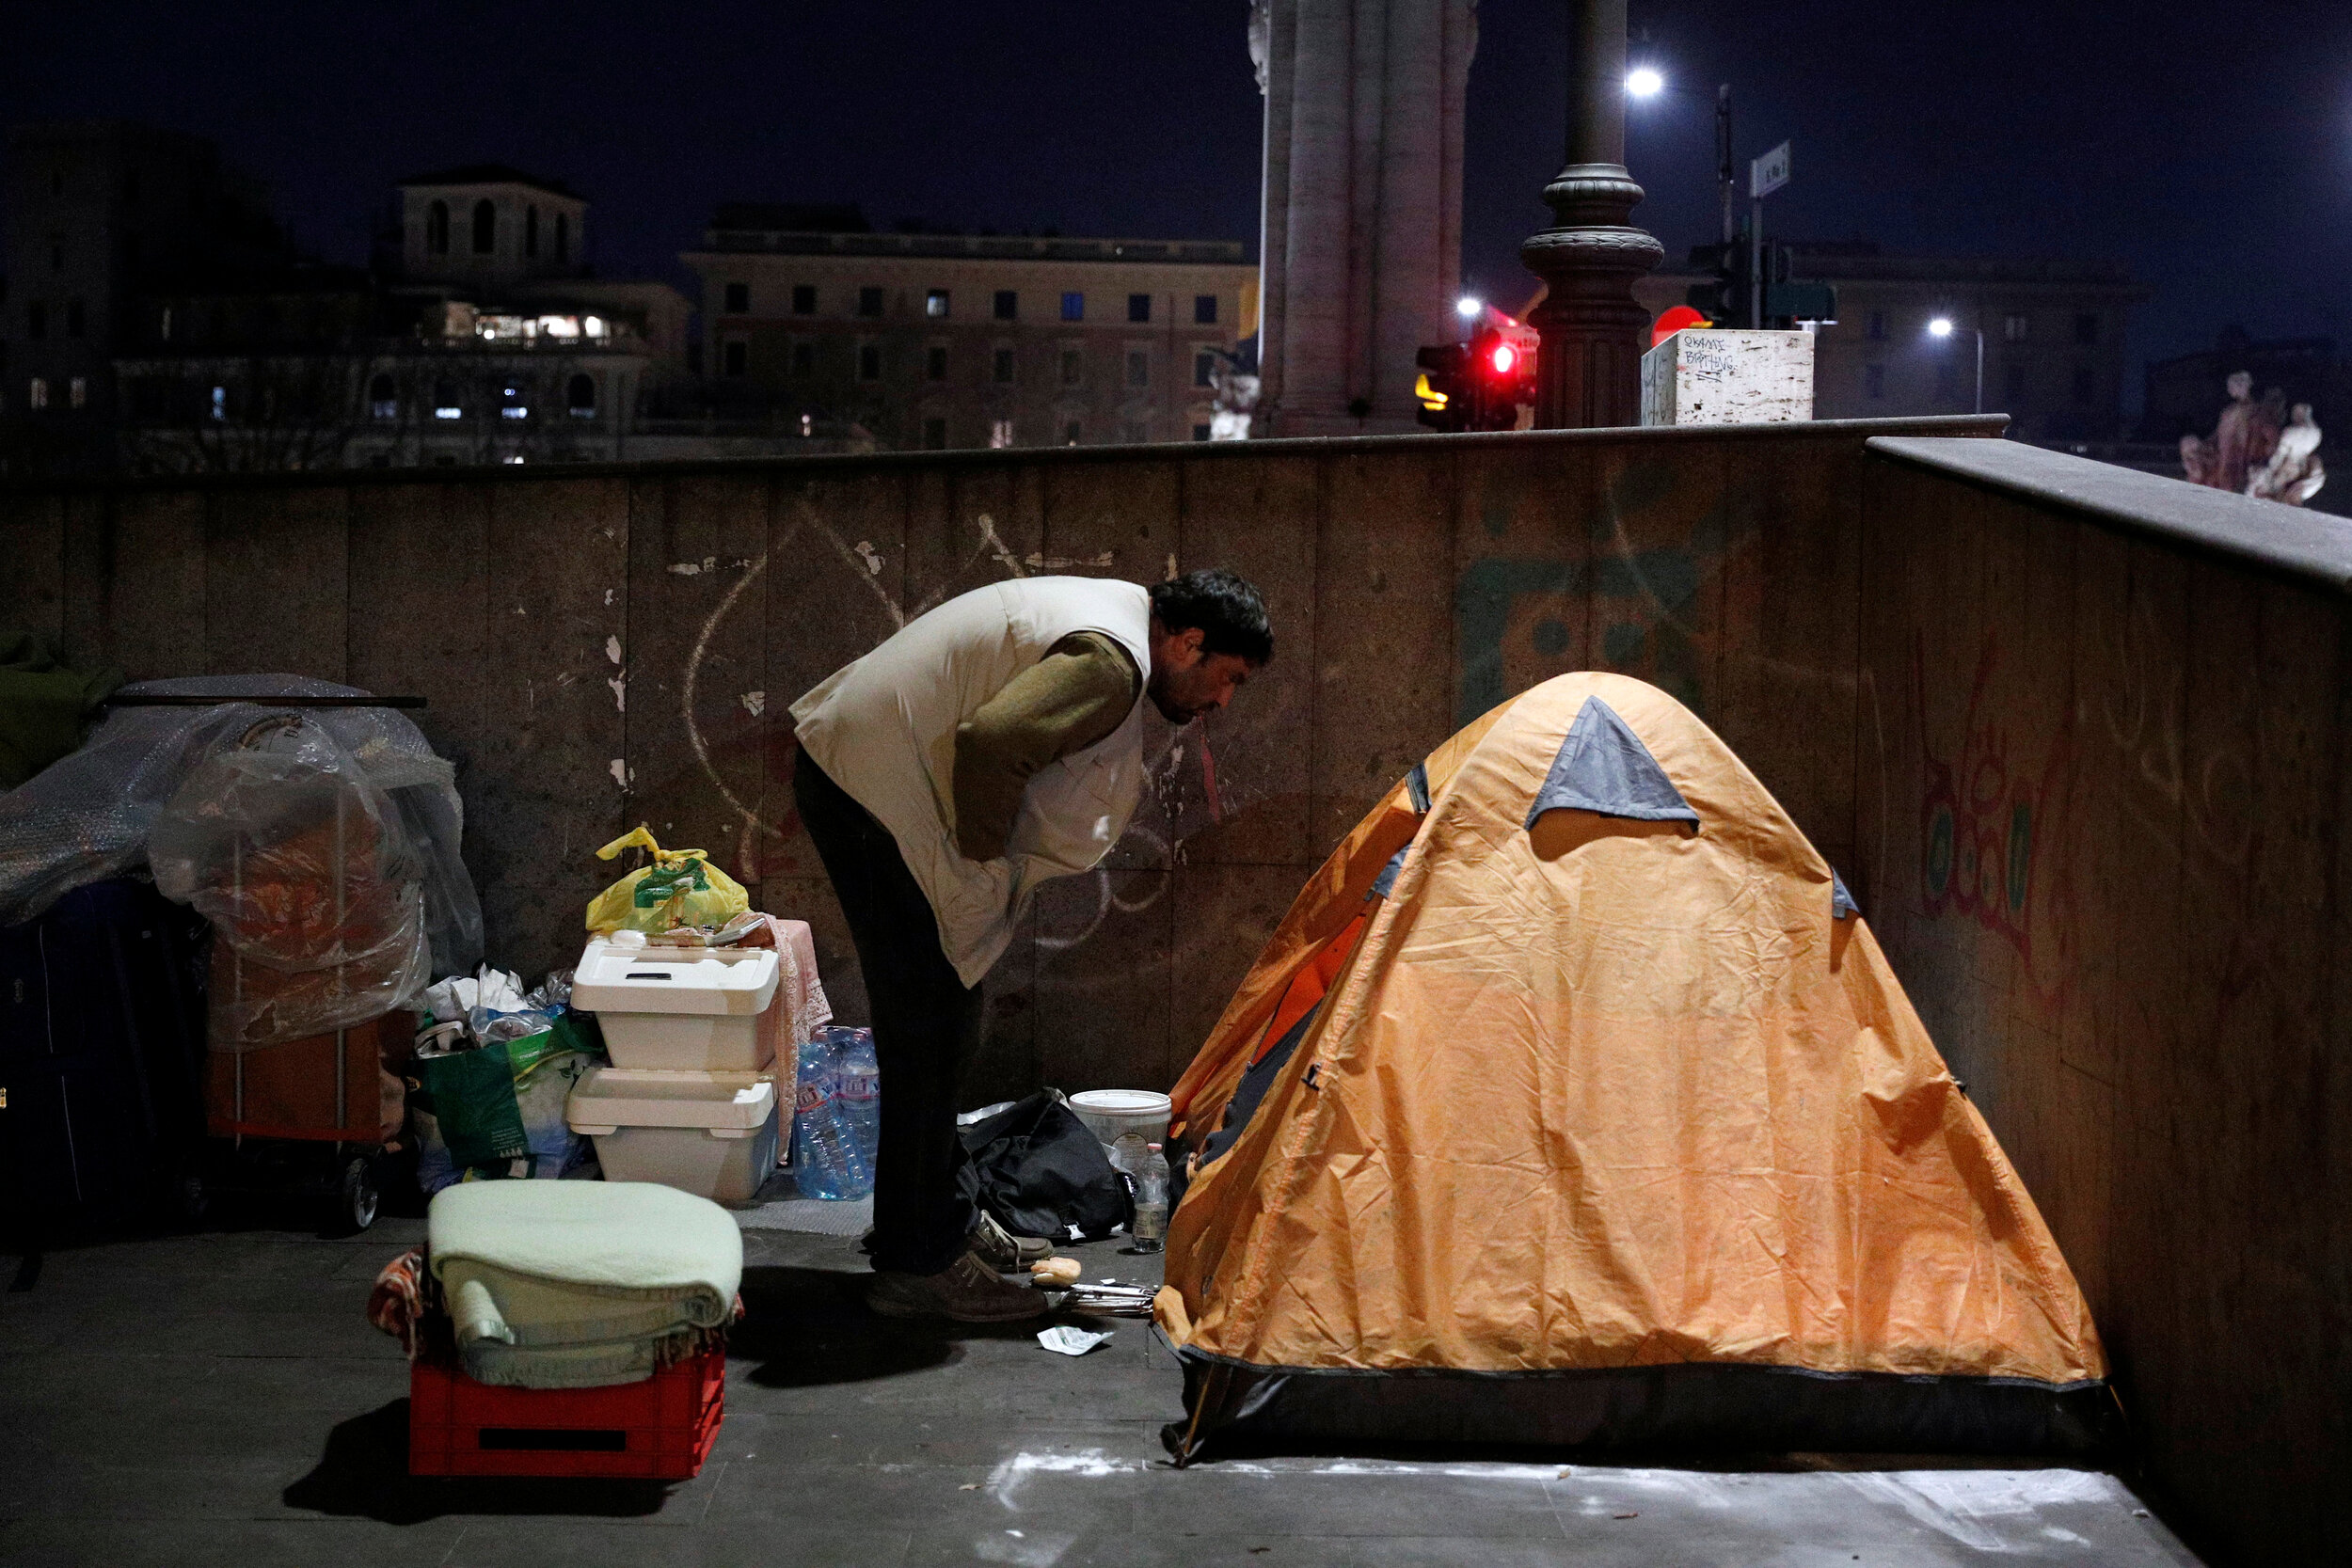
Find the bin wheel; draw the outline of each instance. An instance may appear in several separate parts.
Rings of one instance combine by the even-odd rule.
[[[202,1175],[191,1172],[180,1177],[174,1185],[172,1196],[179,1219],[184,1224],[201,1223],[211,1209],[212,1195]]]
[[[372,1227],[377,1215],[380,1199],[373,1161],[365,1157],[354,1157],[343,1166],[336,1219],[353,1233],[363,1232]]]

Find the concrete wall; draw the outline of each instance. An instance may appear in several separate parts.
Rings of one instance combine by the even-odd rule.
[[[2339,1504],[2352,1480],[2352,1069],[2347,1069],[2347,937],[2344,732],[2352,531],[2337,520],[2002,442],[1877,441],[1863,494],[1856,834],[1863,907],[1929,1028],[2017,1164],[2090,1299],[2158,1486],[2191,1540],[2235,1562],[2327,1561],[2350,1540]]]
[[[2151,1481],[2183,1526],[2240,1561],[2319,1558],[2327,1501],[2351,1485],[2352,1079],[2344,1069],[2342,802],[2347,549],[2320,518],[2004,442],[1950,438],[1988,425],[1963,420],[1502,435],[1154,449],[834,458],[739,466],[335,476],[18,492],[0,500],[0,626],[27,626],[143,675],[285,669],[430,698],[424,728],[458,765],[494,956],[535,974],[573,951],[580,906],[609,876],[593,848],[640,818],[668,842],[707,847],[771,909],[815,921],[829,989],[853,1020],[864,999],[835,907],[789,807],[789,700],[930,603],[1018,570],[1162,577],[1171,564],[1231,563],[1265,588],[1282,641],[1277,662],[1201,735],[1155,734],[1155,789],[1108,867],[1049,886],[992,984],[988,1042],[965,1089],[972,1104],[1030,1085],[1165,1085],[1180,1070],[1310,866],[1394,778],[1470,716],[1556,672],[1599,666],[1647,677],[1692,704],[1754,768],[1854,888],[1924,1018],[2027,1180],[2090,1296],[2148,1448]]]

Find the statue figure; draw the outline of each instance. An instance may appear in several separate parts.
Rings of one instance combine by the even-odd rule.
[[[2189,482],[2233,491],[2243,491],[2249,471],[2249,449],[2257,433],[2256,428],[2261,411],[2252,400],[2252,376],[2244,371],[2232,373],[2225,381],[2230,402],[2221,414],[2212,438],[2203,441],[2192,435],[2181,437],[2180,449],[2185,473]]]
[[[2249,474],[2245,494],[2296,506],[2304,505],[2324,484],[2325,471],[2316,454],[2322,433],[2314,422],[2310,404],[2296,404],[2267,459]]]

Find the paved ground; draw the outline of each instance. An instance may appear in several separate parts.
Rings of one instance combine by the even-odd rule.
[[[124,1242],[47,1255],[30,1286],[0,1296],[0,1564],[342,1568],[600,1568],[600,1564],[1076,1565],[1656,1565],[1726,1568],[2042,1561],[2137,1567],[2194,1561],[2114,1479],[2065,1469],[1791,1467],[1750,1472],[1318,1458],[1168,1467],[1155,1434],[1177,1413],[1179,1377],[1142,1323],[1119,1322],[1112,1342],[1079,1360],[1045,1353],[1027,1329],[946,1333],[882,1322],[862,1310],[851,1242],[769,1230],[747,1232],[746,1321],[735,1345],[725,1428],[704,1475],[682,1485],[411,1481],[405,1473],[405,1368],[396,1345],[365,1324],[362,1303],[378,1266],[422,1233],[415,1220],[386,1220],[361,1239],[332,1242],[271,1228]],[[1144,1271],[1108,1243],[1078,1250],[1092,1273],[1132,1280]]]

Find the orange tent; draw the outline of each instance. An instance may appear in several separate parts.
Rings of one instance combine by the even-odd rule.
[[[1838,879],[1757,780],[1708,727],[1662,691],[1624,676],[1575,673],[1534,688],[1447,740],[1359,824],[1301,893],[1175,1091],[1172,1143],[1194,1171],[1172,1217],[1156,1318],[1185,1366],[1187,1419],[1169,1429],[1170,1447],[1187,1460],[1212,1440],[1649,1444],[1783,1449],[2076,1451],[2103,1442],[2115,1414],[2102,1350],[2079,1289],[2018,1176],[1943,1062]]]

